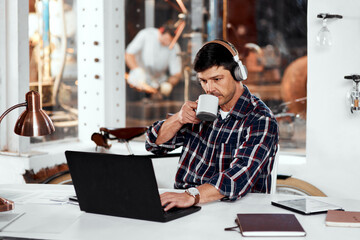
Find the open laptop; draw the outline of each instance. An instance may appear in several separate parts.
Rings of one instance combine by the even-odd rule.
[[[198,211],[202,208],[198,206],[193,206],[189,208],[175,208],[174,210],[164,211],[161,203],[151,158],[148,156],[118,155],[105,153],[85,152],[67,151],[65,153],[70,172],[77,197],[79,203],[80,209],[87,212],[153,221],[166,222]]]

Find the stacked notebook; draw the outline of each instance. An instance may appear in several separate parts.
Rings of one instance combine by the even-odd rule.
[[[346,227],[360,227],[360,212],[348,211],[341,211],[329,210],[327,214],[325,222],[327,226]]]

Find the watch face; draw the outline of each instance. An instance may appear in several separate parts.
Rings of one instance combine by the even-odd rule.
[[[199,194],[199,192],[197,188],[189,188],[188,191],[190,194],[194,196]]]

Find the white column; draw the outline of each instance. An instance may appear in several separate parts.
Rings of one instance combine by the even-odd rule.
[[[0,86],[0,114],[10,107],[21,102],[25,102],[25,94],[29,88],[29,52],[28,29],[28,0],[1,0],[0,3]],[[14,110],[5,117],[1,123],[0,130],[0,150],[8,152],[16,155],[20,153],[28,152],[30,143],[29,138],[24,137],[20,137],[14,133],[14,127],[17,119],[24,108],[20,108]]]
[[[125,48],[124,27],[124,1],[108,0],[79,0],[77,8],[78,14],[78,80],[79,78],[78,93],[79,127],[79,139],[86,142],[90,140],[92,133],[98,132],[100,127],[125,127],[125,106],[126,102],[125,93],[125,82],[124,78],[125,70],[124,54]]]
[[[155,0],[145,0],[145,28],[155,27]]]

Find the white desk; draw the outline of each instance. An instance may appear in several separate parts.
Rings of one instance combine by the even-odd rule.
[[[0,236],[7,236],[50,239],[107,239],[179,239],[183,240],[190,239],[243,239],[239,232],[224,231],[225,227],[234,226],[235,213],[290,213],[289,211],[270,205],[272,199],[282,199],[296,196],[258,194],[249,194],[245,197],[235,202],[216,202],[203,205],[200,211],[191,215],[165,223],[161,223],[86,213],[80,211],[78,206],[70,204],[50,204],[47,198],[54,198],[73,195],[74,191],[72,186],[54,185],[27,185],[0,185],[0,193],[3,197],[21,191],[31,193],[35,200],[19,200],[15,207],[15,212],[27,212],[23,216],[4,229]],[[348,239],[360,239],[360,228],[325,227],[325,214],[306,216],[299,214],[295,214],[307,233],[306,239]],[[323,198],[324,201],[342,206],[345,210],[360,211],[360,200],[349,200],[330,198]],[[280,238],[283,240],[295,238]],[[269,240],[279,238],[265,238]],[[40,193],[41,197],[35,197]],[[251,237],[250,239],[259,239]]]

